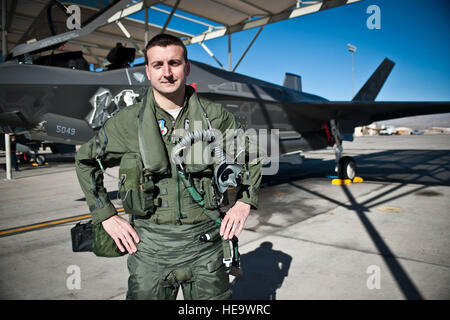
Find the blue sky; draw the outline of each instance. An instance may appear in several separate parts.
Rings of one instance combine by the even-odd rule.
[[[235,72],[237,72],[278,84],[282,84],[285,72],[301,74],[304,91],[322,96],[332,101],[346,101],[352,98],[351,54],[347,51],[347,42],[357,46],[357,51],[354,56],[355,72],[355,94],[386,56],[394,61],[396,65],[377,98],[377,101],[450,101],[450,2],[446,0],[365,0],[358,3],[344,6],[268,25],[263,30]],[[232,62],[234,66],[257,31],[254,29],[232,34]],[[205,42],[226,68],[228,65],[228,43],[227,36]],[[188,46],[189,58],[219,67],[216,62],[197,44]],[[202,32],[204,28],[174,17],[168,27],[196,34]],[[380,7],[381,29],[370,29],[365,25],[371,14],[366,12],[371,4]],[[150,21],[163,25],[167,15],[150,10]],[[143,19],[144,13],[140,12],[132,17]],[[74,2],[83,3],[91,0],[79,0]],[[162,5],[156,5],[161,8],[171,9]]]
[[[347,42],[358,47],[354,57],[355,69],[355,92],[359,89],[385,57],[390,57],[396,64],[377,100],[450,100],[450,43],[449,36],[450,26],[448,1],[400,1],[366,1],[266,26],[236,71],[278,84],[282,83],[285,71],[302,75],[303,91],[320,95],[331,100],[349,100],[352,96],[351,54],[347,50]],[[233,65],[237,60],[256,30],[232,35]],[[367,7],[373,4],[379,6],[381,15],[381,29],[368,30],[366,22],[370,15],[366,13]],[[218,39],[207,43],[223,64],[227,63],[227,39]],[[216,63],[197,45],[189,48],[191,59]]]
[[[450,3],[446,0],[421,1],[417,0],[366,0],[359,3],[348,5],[305,16],[267,25],[263,30],[235,72],[237,72],[278,84],[282,84],[285,71],[301,75],[304,91],[322,96],[330,100],[341,101],[350,100],[352,96],[351,54],[347,50],[347,42],[357,46],[357,51],[354,56],[355,70],[355,91],[356,93],[386,56],[397,63],[378,97],[377,101],[441,101],[450,101],[450,18]],[[236,63],[257,31],[254,29],[232,34],[232,65]],[[218,58],[224,66],[228,66],[228,41],[225,37],[204,42]],[[215,61],[197,44],[188,46],[190,59],[218,66]],[[366,22],[371,15],[365,12],[370,5],[377,5],[380,9],[381,29],[368,29]],[[168,27],[196,33],[202,30],[179,19],[173,19]],[[154,12],[149,19],[164,24],[164,18]]]

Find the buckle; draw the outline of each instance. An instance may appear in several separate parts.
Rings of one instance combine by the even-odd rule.
[[[223,258],[222,261],[226,268],[230,268],[231,267],[233,262],[233,258],[229,257],[231,258]]]

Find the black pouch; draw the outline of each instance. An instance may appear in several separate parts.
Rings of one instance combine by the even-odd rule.
[[[126,252],[122,253],[118,248],[111,236],[105,231],[101,223],[95,225],[94,226],[90,220],[88,223],[78,223],[71,229],[72,245],[73,252],[87,252],[92,251],[96,256],[103,257],[118,257],[126,254]]]
[[[87,252],[92,251],[93,241],[93,226],[91,222],[85,223],[78,222],[71,230],[72,248],[73,252]]]

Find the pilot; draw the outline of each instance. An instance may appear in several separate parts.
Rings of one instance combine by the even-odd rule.
[[[174,131],[179,128],[192,130],[191,126],[195,121],[206,122],[224,134],[229,129],[240,127],[233,115],[218,105],[198,96],[192,87],[185,84],[190,71],[186,48],[179,38],[165,34],[159,34],[150,40],[145,48],[146,74],[151,84],[144,101],[125,108],[107,121],[97,135],[80,148],[76,156],[76,172],[95,224],[102,224],[103,228],[113,238],[120,251],[129,253],[127,262],[129,273],[127,299],[175,299],[181,285],[184,299],[231,299],[229,276],[223,263],[224,254],[223,243],[241,233],[251,208],[256,209],[258,204],[258,192],[261,179],[261,162],[245,163],[248,182],[237,194],[235,203],[226,213],[219,225],[215,224],[198,202],[193,200],[185,185],[181,183],[176,164],[169,158],[177,140]],[[150,159],[150,167],[144,166],[152,181],[145,186],[151,185],[153,208],[149,215],[131,215],[129,220],[122,218],[108,198],[103,182],[103,169],[121,163],[121,171],[126,157],[131,160],[130,154],[140,154],[143,148]],[[192,164],[190,173],[192,180],[206,200],[212,183],[210,166]],[[201,235],[214,234],[214,229],[218,235],[214,241],[200,241]],[[125,210],[128,199],[133,199],[133,195],[120,193]],[[128,172],[140,167],[142,163],[128,162]],[[119,170],[123,183],[127,184],[127,174],[121,175]],[[138,117],[142,117],[142,127],[138,123]]]

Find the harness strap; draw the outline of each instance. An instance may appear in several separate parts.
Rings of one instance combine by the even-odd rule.
[[[102,165],[101,160],[104,156],[108,140],[105,129],[103,124],[101,130],[104,138],[103,145],[100,144],[99,133],[98,131],[95,137],[95,140],[97,152],[96,159],[103,174],[110,176],[113,178],[118,179],[118,178],[106,172]],[[96,200],[95,209],[92,205],[91,211],[104,207],[104,203],[100,199],[97,188],[95,174],[93,170],[91,173],[91,190]]]
[[[208,129],[212,130],[212,126],[205,110],[202,105],[198,96],[197,94],[196,96],[198,104],[199,105],[205,120],[206,120],[208,127]]]
[[[148,170],[150,167],[150,162],[145,151],[146,145],[144,141],[143,126],[142,124],[143,120],[143,115],[146,105],[147,98],[147,94],[145,94],[142,102],[142,106],[139,113],[138,120],[138,132],[139,148],[145,169]]]
[[[97,150],[97,154],[96,159],[99,159],[104,157],[104,155],[108,141],[108,140],[104,126],[103,124],[101,128],[103,135],[104,140],[102,146],[100,146],[100,140],[98,135],[99,133],[98,131],[95,137],[95,139]]]
[[[95,208],[90,208],[91,210],[92,211],[96,209],[103,208],[104,206],[103,202],[100,200],[97,188],[95,181],[95,174],[93,171],[91,174],[91,189],[93,193],[96,200],[96,203]]]

